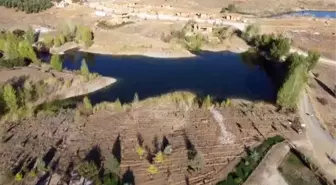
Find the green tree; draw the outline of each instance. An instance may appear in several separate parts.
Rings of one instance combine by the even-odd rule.
[[[287,56],[290,50],[290,40],[281,36],[273,42],[271,47],[270,50],[270,55],[275,58],[278,59],[279,59],[283,56]]]
[[[82,42],[85,46],[86,47],[90,47],[93,43],[93,36],[92,32],[89,27],[83,26],[81,26],[77,28],[76,33],[76,39],[78,42]]]
[[[39,60],[38,60],[35,52],[32,45],[26,40],[24,40],[19,43],[19,49],[20,57],[23,58],[27,58],[34,62],[35,63],[39,63]]]
[[[252,41],[253,37],[254,37],[259,34],[260,30],[259,26],[255,24],[250,24],[252,25],[248,25],[245,30],[242,34],[241,36],[244,40],[248,42]]]
[[[19,40],[13,33],[9,32],[7,32],[6,37],[6,41],[4,49],[4,55],[6,59],[12,59],[19,58],[20,54],[18,49],[19,45]]]
[[[50,62],[51,65],[53,69],[57,70],[58,71],[62,71],[62,62],[60,56],[61,55],[52,55]]]
[[[308,79],[306,63],[301,63],[297,65],[292,65],[292,66],[289,71],[286,79],[284,83],[278,92],[277,99],[277,104],[284,108],[295,108],[299,98],[299,96],[304,86]]]
[[[86,95],[83,99],[84,108],[89,111],[92,111],[93,108],[90,100]]]
[[[12,85],[10,84],[6,84],[4,88],[3,94],[3,98],[8,109],[12,112],[17,110],[18,108],[18,106],[16,92]]]
[[[309,71],[315,68],[316,65],[320,58],[320,53],[317,51],[309,50],[311,51],[308,51],[307,61],[308,65],[307,63],[308,69]]]
[[[35,41],[35,34],[34,30],[30,27],[29,27],[25,34],[25,39],[31,46]]]
[[[60,41],[60,37],[55,37],[53,41],[54,43],[55,48],[56,47],[60,47],[62,44],[61,39]]]
[[[81,75],[88,77],[90,74],[88,67],[84,58],[81,63],[81,65],[80,69]]]

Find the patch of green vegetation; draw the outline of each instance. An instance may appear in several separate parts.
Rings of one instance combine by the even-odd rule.
[[[262,144],[258,146],[249,153],[248,152],[248,156],[244,158],[235,166],[235,170],[233,172],[229,173],[226,179],[221,181],[216,184],[219,185],[241,185],[250,175],[260,162],[272,146],[284,140],[285,139],[280,136],[275,136],[265,140]]]
[[[51,65],[53,69],[57,70],[58,71],[62,71],[63,65],[63,63],[62,63],[60,55],[52,55],[50,62]]]
[[[196,35],[186,36],[184,40],[184,45],[187,50],[192,52],[195,53],[199,53],[206,40],[203,35],[199,34],[194,34]]]
[[[99,22],[98,22],[97,26],[102,29],[112,30],[115,29],[131,24],[136,23],[132,21],[123,22],[119,24],[112,25],[105,21],[101,21]]]
[[[37,13],[43,11],[52,7],[53,5],[51,1],[52,0],[29,0],[25,1],[7,0],[0,0],[0,6],[4,6],[8,8],[13,8],[20,11],[24,11],[26,13]]]
[[[24,59],[31,61],[37,64],[41,64],[37,57],[34,51],[34,49],[31,43],[35,41],[31,38],[33,33],[30,33],[33,31],[30,31],[26,33],[25,32],[21,30],[24,33],[18,33],[14,34],[14,30],[13,32],[6,31],[8,32],[1,32],[0,35],[0,50],[3,51],[3,57],[0,58],[1,62],[0,66],[3,67],[8,67],[23,66],[29,64],[24,61]]]

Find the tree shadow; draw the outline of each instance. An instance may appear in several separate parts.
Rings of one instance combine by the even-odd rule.
[[[161,151],[164,151],[167,146],[170,145],[169,141],[166,136],[163,136],[162,142]]]
[[[135,177],[133,172],[130,168],[129,166],[127,170],[123,175],[122,178],[122,184],[136,185],[135,184]]]
[[[50,172],[48,171],[40,178],[39,177],[38,183],[37,181],[36,185],[48,185],[49,178],[50,176]]]
[[[121,145],[120,136],[118,133],[118,135],[112,149],[112,153],[119,163],[120,165],[121,161]]]
[[[335,166],[336,164],[336,158],[331,157],[330,155],[326,153],[326,155],[330,162],[332,162]]]
[[[90,162],[94,162],[94,163],[98,169],[101,167],[101,163],[102,159],[100,147],[97,145],[95,145],[87,154],[85,157],[85,160]]]
[[[137,138],[138,144],[140,147],[143,147],[144,140],[141,134],[141,133],[138,132],[137,134]]]
[[[335,98],[336,98],[335,92],[331,89],[325,84],[323,82],[316,78],[314,78],[315,80],[323,89],[325,91],[330,95]]]
[[[189,160],[193,160],[197,154],[197,151],[195,147],[190,140],[185,131],[183,132],[183,136],[187,152],[188,161]]]
[[[158,137],[156,134],[153,139],[152,143],[154,147],[154,151],[153,151],[155,154],[159,152],[161,148],[160,145],[160,141],[159,143]]]
[[[145,148],[147,152],[146,160],[151,164],[155,163],[154,162],[155,155],[152,151],[150,147],[146,145]]]
[[[54,157],[57,151],[58,150],[54,147],[52,147],[52,149],[51,147],[45,155],[44,155],[42,159],[45,165],[46,168],[50,163]]]

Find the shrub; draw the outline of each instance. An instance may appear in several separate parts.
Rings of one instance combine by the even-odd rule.
[[[145,152],[146,152],[144,148],[140,146],[137,146],[136,151],[137,153],[140,157],[141,158],[144,156]]]
[[[205,108],[210,108],[212,106],[213,102],[213,100],[211,96],[209,95],[207,95],[204,99],[202,103],[202,107]]]
[[[157,167],[153,165],[150,165],[147,170],[147,172],[151,175],[157,174],[159,172]]]
[[[193,170],[194,171],[199,171],[203,169],[205,164],[204,165],[204,160],[203,155],[199,152],[195,152],[197,153],[193,156],[195,157],[190,158],[188,162],[188,168]]]
[[[120,164],[118,160],[116,159],[114,155],[109,155],[107,162],[107,168],[109,172],[118,176],[120,173]]]
[[[195,34],[197,35],[187,36],[185,37],[184,44],[187,50],[188,50],[194,53],[199,53],[201,51],[201,47],[202,47],[205,41],[204,37],[200,34]]]
[[[87,179],[92,180],[95,182],[99,184],[99,170],[97,166],[96,166],[94,162],[90,162],[87,161],[83,162],[77,167],[77,171],[79,175]]]
[[[4,86],[3,97],[3,98],[8,109],[12,112],[17,110],[18,108],[18,102],[15,89],[13,87],[11,84],[7,84]]]
[[[234,13],[237,12],[237,8],[236,8],[235,4],[229,4],[227,8],[227,11]]]
[[[231,27],[224,27],[215,29],[214,28],[213,35],[216,37],[222,42],[228,38],[229,38],[233,35],[234,31],[235,30]]]
[[[51,65],[53,69],[57,70],[58,71],[62,71],[62,62],[60,56],[61,55],[52,55],[50,62]]]
[[[164,155],[161,151],[159,152],[155,155],[155,160],[154,158],[155,163],[163,163],[164,161]]]

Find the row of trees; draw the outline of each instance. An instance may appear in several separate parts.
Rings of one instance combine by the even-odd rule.
[[[259,27],[256,25],[249,25],[246,29],[246,31],[241,34],[242,38],[251,45],[253,46],[253,49],[248,50],[269,57],[273,60],[283,62],[287,69],[286,72],[285,78],[280,89],[278,90],[277,99],[277,104],[284,108],[295,108],[299,98],[299,96],[306,83],[308,79],[308,74],[316,65],[320,57],[319,52],[315,51],[309,51],[308,56],[304,56],[297,53],[290,53],[291,39],[287,38],[282,35],[278,36],[274,34],[267,34],[259,35]]]
[[[44,38],[43,42],[48,48],[53,47],[57,47],[61,46],[67,42],[71,42],[74,41],[83,45],[86,47],[90,47],[93,43],[93,33],[89,27],[85,26],[79,26],[71,24],[65,24],[61,29],[59,34],[58,35],[54,37],[48,36]]]
[[[299,96],[301,92],[308,80],[308,75],[309,71],[313,69],[316,65],[320,57],[319,53],[315,51],[309,51],[306,57],[297,53],[293,53],[288,56],[285,61],[288,67],[288,70],[286,78],[281,88],[279,89],[277,97],[277,104],[285,108],[295,108],[297,103],[299,99]]]
[[[53,6],[51,0],[11,0],[0,0],[0,6],[4,6],[8,8],[14,8],[20,11],[23,11],[27,13],[37,13],[45,10]]]

